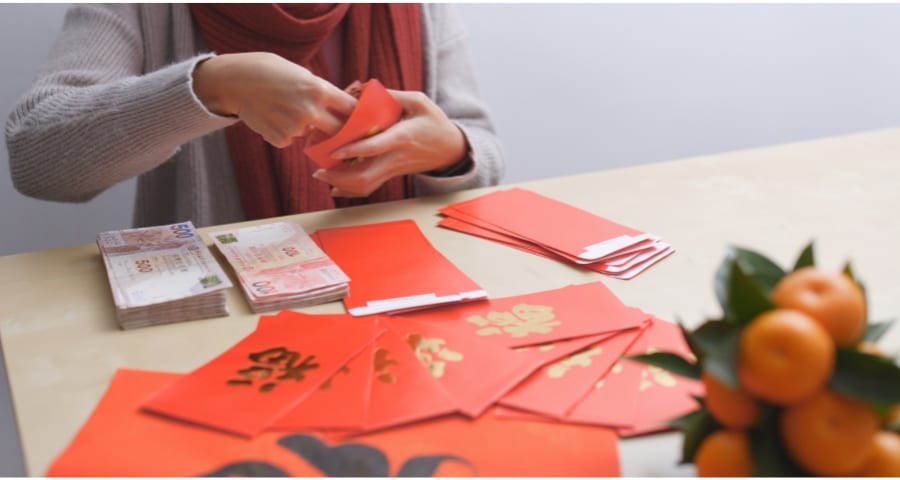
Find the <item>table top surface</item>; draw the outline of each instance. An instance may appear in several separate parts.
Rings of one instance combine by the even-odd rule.
[[[488,189],[288,217],[312,232],[320,228],[413,218],[436,248],[496,298],[600,280],[626,303],[671,321],[678,319],[691,326],[721,314],[713,292],[713,274],[730,244],[763,252],[785,267],[791,264],[802,247],[814,240],[818,265],[839,270],[848,259],[867,286],[870,316],[877,321],[897,317],[900,310],[900,283],[895,272],[900,263],[900,224],[893,209],[900,205],[900,129],[890,129],[516,184],[624,224],[659,235],[675,247],[676,253],[630,281],[615,280],[481,239],[436,227],[437,211],[442,205],[484,194]],[[28,475],[43,475],[54,458],[66,447],[101,398],[114,371],[120,367],[187,373],[217,355],[253,330],[258,316],[250,312],[238,288],[227,289],[228,317],[124,331],[117,326],[103,263],[94,243],[0,258],[0,334]],[[620,450],[623,476],[691,475],[692,470],[676,466],[681,440],[675,432],[621,441]],[[881,340],[889,353],[900,351],[900,328],[894,328]],[[303,309],[307,313],[342,313],[343,306],[339,302]]]

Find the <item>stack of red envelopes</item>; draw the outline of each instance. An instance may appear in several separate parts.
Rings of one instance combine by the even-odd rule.
[[[498,190],[473,199],[448,205],[439,211],[445,216],[438,222],[440,226],[505,244],[526,251],[595,271],[618,279],[630,279],[674,252],[672,246],[662,241],[660,237],[625,226],[567,204],[521,188],[513,188],[506,190]]]
[[[392,316],[309,315],[288,311],[260,318],[256,330],[217,357],[191,373],[156,382],[140,399],[132,395],[127,412],[129,421],[173,432],[204,431],[212,438],[233,437],[248,445],[241,462],[224,465],[222,459],[191,469],[136,471],[119,461],[120,470],[92,466],[89,457],[104,454],[103,445],[120,455],[119,434],[96,435],[95,417],[109,417],[98,409],[73,443],[56,462],[50,473],[59,475],[200,474],[245,474],[249,460],[271,459],[273,447],[250,448],[277,432],[316,432],[305,435],[282,436],[280,441],[322,454],[398,432],[445,428],[446,423],[465,425],[449,442],[419,445],[410,437],[381,454],[452,459],[485,475],[527,475],[510,463],[503,465],[476,459],[470,444],[483,444],[490,436],[479,425],[492,432],[526,424],[543,431],[589,435],[572,424],[610,427],[624,435],[660,430],[668,419],[696,408],[690,395],[699,393],[699,383],[674,377],[656,368],[621,359],[623,355],[658,350],[689,355],[678,327],[621,303],[602,283],[595,282],[525,295],[458,304]],[[609,474],[609,467],[590,463],[615,456],[615,443],[600,441],[594,460],[588,455],[569,466],[540,470],[554,475]],[[541,456],[553,464],[547,452],[558,452],[557,436],[527,437],[538,443],[527,451],[547,450]],[[150,452],[167,449],[155,444],[143,446]],[[256,465],[264,475],[278,473]],[[130,430],[131,425],[117,424],[121,430]],[[484,417],[513,418],[494,421]]]

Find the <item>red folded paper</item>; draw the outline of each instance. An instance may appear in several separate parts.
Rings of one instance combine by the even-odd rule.
[[[375,79],[371,79],[361,85],[361,92],[356,106],[348,119],[341,129],[334,135],[316,144],[308,145],[304,148],[304,153],[321,167],[328,169],[339,163],[340,159],[332,159],[331,154],[337,149],[350,143],[375,134],[388,128],[399,120],[403,112],[402,108],[379,81]]]
[[[139,403],[150,394],[181,378],[175,374],[134,370],[119,370],[96,408],[70,444],[55,460],[47,472],[48,476],[88,477],[111,476],[120,477],[255,476],[408,476],[567,477],[584,476],[603,477],[620,475],[615,433],[608,429],[571,425],[556,425],[538,422],[497,420],[491,413],[473,421],[453,416],[335,442],[329,441],[314,433],[267,432],[251,440],[140,412]]]
[[[402,220],[397,221],[356,226],[320,229],[314,235],[324,251],[332,258],[351,279],[350,292],[344,299],[344,303],[350,314],[356,316],[403,311],[487,298],[487,293],[432,246],[413,220]]]

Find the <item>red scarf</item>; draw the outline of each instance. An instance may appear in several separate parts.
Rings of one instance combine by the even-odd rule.
[[[219,54],[258,51],[273,52],[306,68],[342,88],[356,80],[379,79],[387,88],[418,91],[423,90],[421,23],[418,4],[192,4],[191,9],[194,18],[210,48]],[[280,150],[266,143],[261,136],[240,122],[226,129],[226,137],[247,220],[406,198],[412,195],[411,179],[407,177],[391,179],[365,199],[337,199],[330,196],[330,186],[311,177],[317,166],[303,154],[304,142],[299,138],[289,147]],[[343,21],[342,79],[330,78],[320,48],[331,31]]]

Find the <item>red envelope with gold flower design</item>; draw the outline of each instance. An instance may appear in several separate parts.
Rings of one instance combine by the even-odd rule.
[[[346,315],[306,316],[288,322],[281,316],[263,318],[255,331],[211,361],[162,389],[144,402],[142,406],[148,411],[247,436],[256,435],[318,388],[374,340],[378,332],[375,319],[353,319]]]
[[[107,391],[85,424],[46,472],[47,476],[92,477],[285,476],[392,476],[581,477],[606,477],[620,475],[615,432],[608,429],[575,425],[557,425],[541,422],[498,420],[490,413],[473,421],[456,415],[347,439],[331,441],[314,432],[267,432],[251,440],[164,417],[142,413],[138,404],[146,397],[183,377],[176,374],[122,369],[115,374]]]
[[[401,314],[397,318],[413,318],[419,320],[451,323],[457,328],[505,347],[516,347],[554,342],[559,340],[612,332],[638,327],[646,318],[646,314],[637,309],[625,305],[606,287],[600,282],[590,282],[541,292],[501,298],[490,299],[486,301],[433,310]]]

